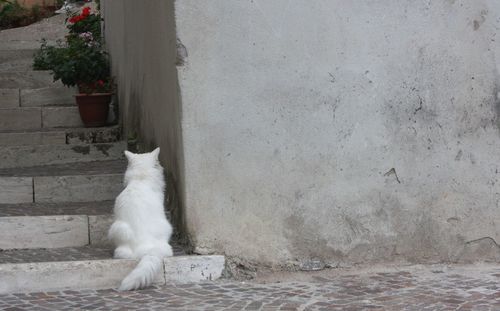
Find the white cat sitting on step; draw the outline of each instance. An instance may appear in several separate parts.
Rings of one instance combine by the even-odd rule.
[[[128,165],[124,179],[125,188],[116,199],[114,209],[114,220],[108,235],[115,245],[114,257],[121,259],[140,259],[139,263],[133,271],[125,277],[120,286],[119,290],[129,290],[147,287],[151,284],[161,270],[163,262],[163,257],[172,256],[173,252],[169,242],[172,232],[172,227],[166,218],[163,205],[165,184],[163,170],[158,159],[160,149],[158,148],[150,153],[135,154],[125,150],[125,154],[128,160]]]

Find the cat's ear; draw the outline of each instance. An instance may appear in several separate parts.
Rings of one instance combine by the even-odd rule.
[[[134,155],[133,153],[126,150],[125,149],[124,153],[126,157],[129,162],[133,159]]]
[[[153,157],[153,158],[158,159],[158,158],[160,151],[160,147],[157,147],[156,149],[151,152],[151,153]]]

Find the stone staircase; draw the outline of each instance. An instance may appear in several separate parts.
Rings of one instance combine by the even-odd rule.
[[[0,257],[0,293],[8,293],[90,288],[116,288],[122,279],[136,265],[136,261],[112,259],[112,249],[105,237],[111,221],[113,201],[122,188],[122,177],[126,167],[123,152],[128,146],[120,137],[121,130],[117,125],[100,128],[83,128],[73,96],[74,91],[52,81],[48,72],[31,71],[31,60],[35,38],[30,42],[25,34],[19,36],[25,39],[19,42],[9,29],[8,34],[0,32]],[[164,260],[164,268],[157,280],[158,285],[168,282],[193,282],[217,279],[221,275],[224,265],[224,256],[187,256],[180,247],[175,247],[175,256]]]

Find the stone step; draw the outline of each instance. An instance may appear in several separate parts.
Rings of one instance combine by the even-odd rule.
[[[117,196],[122,189],[122,184],[123,174],[125,170],[125,162],[121,161],[98,161],[96,162],[84,162],[70,163],[63,165],[53,165],[37,167],[22,168],[0,169],[0,204],[31,203],[86,202],[112,200]]]
[[[134,269],[137,264],[137,260],[123,260],[111,259],[112,249],[103,248],[82,247],[78,248],[67,248],[39,250],[17,250],[0,252],[0,294],[64,290],[95,289],[116,288],[127,274]],[[221,277],[225,263],[224,256],[215,255],[205,256],[189,256],[178,254],[173,254],[178,256],[164,258],[163,266],[156,279],[155,284],[178,283],[188,283],[217,280]]]
[[[77,92],[76,88],[60,87],[43,87],[45,88],[25,89],[20,89],[20,105],[23,107],[32,107],[49,106],[68,105],[75,106],[76,104],[74,96]]]
[[[122,141],[121,142],[92,144],[66,145],[43,145],[21,146],[5,146],[0,149],[0,169],[7,168],[16,168],[38,166],[79,162],[86,162],[112,160],[123,158],[123,151],[127,149],[127,143]]]
[[[90,244],[95,245],[107,245],[107,232],[112,221],[112,213],[113,201],[82,203],[77,202],[67,203],[39,203],[17,204],[0,204],[0,236],[4,237],[0,241],[0,249],[52,248],[82,246]]]
[[[43,128],[79,127],[83,127],[78,110],[77,106],[67,106],[59,107],[48,106],[44,107],[22,107],[16,108],[0,109],[0,131],[10,131],[31,130]]]
[[[0,89],[10,88],[19,89],[32,89],[50,87],[64,87],[60,81],[56,82],[53,81],[53,77],[49,71],[35,71],[31,70],[29,71],[4,71],[0,72]]]
[[[76,104],[74,96],[76,93],[76,88],[60,87],[45,87],[43,88],[25,89],[5,88],[0,90],[0,108],[36,107],[49,106],[75,106]]]
[[[27,71],[32,70],[33,60],[33,56],[37,50],[35,49],[16,49],[12,50],[12,49],[7,50],[3,48],[0,52],[0,71]]]
[[[118,126],[108,126],[110,127],[88,128],[59,128],[37,129],[18,131],[8,131],[0,132],[0,146],[17,146],[40,145],[50,145],[93,143],[107,143],[116,142],[121,139],[121,128]]]

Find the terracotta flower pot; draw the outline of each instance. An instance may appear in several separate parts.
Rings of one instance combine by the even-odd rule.
[[[92,94],[79,94],[75,95],[76,100],[79,110],[80,116],[85,127],[96,127],[105,126],[107,121],[109,109],[109,105],[111,101],[112,93],[96,93]]]

